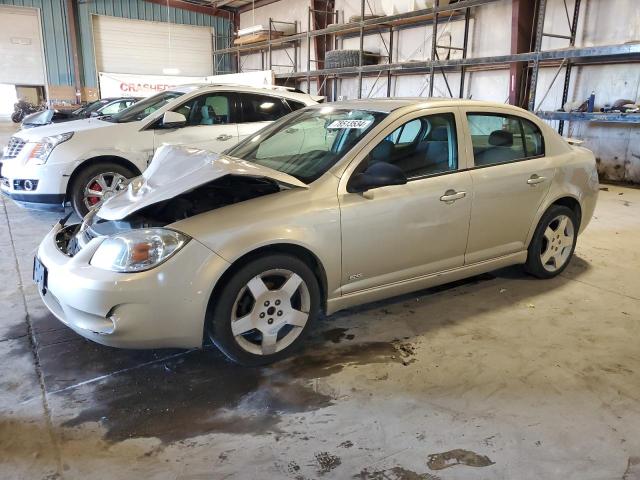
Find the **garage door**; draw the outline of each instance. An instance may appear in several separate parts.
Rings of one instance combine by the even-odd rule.
[[[6,7],[2,6],[0,10],[0,84],[39,85],[45,85],[45,73],[38,11],[30,8]]]
[[[211,76],[213,67],[212,42],[213,28],[126,19],[95,15],[93,19],[93,29],[95,49],[96,65],[99,72],[162,75],[167,69],[178,70],[171,73],[185,76]]]

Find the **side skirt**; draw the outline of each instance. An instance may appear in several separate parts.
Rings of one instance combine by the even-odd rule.
[[[400,282],[372,288],[352,293],[327,300],[327,316],[342,309],[420,290],[467,278],[501,268],[517,264],[525,264],[527,257],[527,251],[520,252],[437,273],[427,275]]]

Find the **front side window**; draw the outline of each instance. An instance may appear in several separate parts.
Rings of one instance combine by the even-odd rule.
[[[469,113],[467,115],[474,153],[474,162],[476,166],[484,166],[505,163],[544,155],[544,144],[542,134],[538,127],[530,121],[519,117],[509,115],[482,113]]]
[[[212,93],[199,96],[178,107],[175,111],[185,116],[188,126],[207,125],[214,125],[227,124],[231,123],[231,113],[232,99],[229,94],[221,93]]]
[[[259,164],[291,175],[306,183],[311,183],[327,171],[376,125],[386,117],[386,113],[363,110],[354,110],[329,107],[301,110],[272,124],[226,152],[229,155]]]
[[[289,107],[281,98],[254,94],[240,94],[242,105],[243,123],[257,122],[274,121],[291,112]]]
[[[452,113],[423,116],[412,120],[400,126],[374,147],[358,170],[362,171],[372,164],[379,162],[385,162],[395,165],[401,169],[408,179],[416,178],[455,170],[458,168],[457,141],[455,118]]]

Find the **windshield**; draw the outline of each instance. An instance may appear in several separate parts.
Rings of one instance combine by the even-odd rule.
[[[107,120],[118,123],[124,123],[142,120],[162,107],[172,100],[185,94],[183,92],[171,91],[165,91],[140,101],[120,112],[109,117]]]
[[[376,125],[388,114],[371,111],[344,109],[327,107],[305,109],[285,117],[224,153],[289,174],[306,183],[311,183],[327,171]]]

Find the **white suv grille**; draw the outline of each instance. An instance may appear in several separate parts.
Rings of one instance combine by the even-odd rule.
[[[23,148],[25,146],[26,142],[16,137],[11,137],[8,144],[5,149],[4,154],[4,158],[15,158],[20,152]]]

